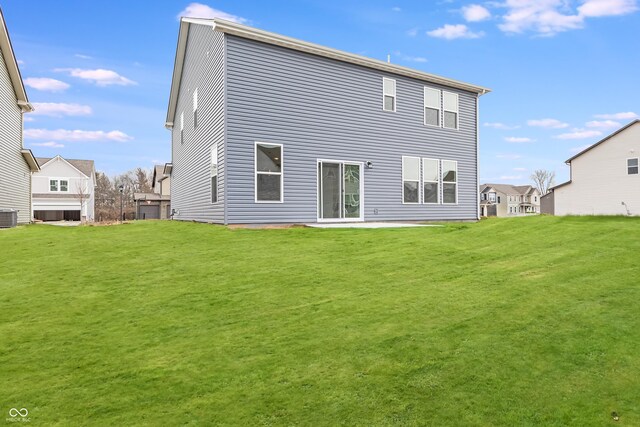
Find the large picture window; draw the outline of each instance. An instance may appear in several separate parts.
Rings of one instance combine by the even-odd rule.
[[[218,144],[214,144],[211,148],[211,163],[210,167],[211,187],[211,199],[212,203],[218,202]]]
[[[427,125],[440,127],[441,105],[441,90],[425,87],[424,90],[424,124]]]
[[[640,173],[639,172],[639,159],[637,158],[631,158],[627,159],[627,171],[629,175],[636,174]]]
[[[281,144],[255,143],[255,202],[283,202],[283,148]]]
[[[454,129],[458,129],[458,95],[454,93],[443,91],[443,101],[444,119],[443,124],[445,128]]]
[[[422,158],[423,166],[423,203],[430,204],[435,204],[439,203],[439,160],[436,159]]]
[[[396,112],[396,81],[393,79],[383,78],[383,109],[387,111]]]
[[[402,157],[402,167],[403,189],[403,203],[419,203],[419,192],[420,170],[420,158],[416,157]]]
[[[449,160],[442,160],[442,164],[443,202],[445,204],[457,204],[457,162]]]

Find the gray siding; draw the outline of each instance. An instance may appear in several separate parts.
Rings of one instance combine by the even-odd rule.
[[[288,222],[315,222],[317,218],[317,159],[328,159],[365,162],[372,161],[375,168],[364,170],[364,220],[473,220],[477,218],[478,201],[476,131],[476,94],[425,83],[421,81],[233,36],[226,35],[227,87],[226,139],[228,160],[227,217],[229,223]],[[458,205],[411,205],[402,203],[402,156],[416,156],[458,161]],[[254,141],[284,144],[284,204],[258,204],[254,202]],[[423,89],[424,85],[459,93],[459,130],[432,128],[423,125]],[[394,78],[397,83],[397,111],[393,113],[382,111],[382,77]]]
[[[30,170],[20,151],[22,147],[22,114],[20,109],[17,105],[16,96],[9,76],[4,58],[0,51],[0,209],[14,209],[19,210],[18,217],[18,223],[28,223],[31,219],[31,207]]]
[[[212,31],[210,27],[191,25],[186,49],[184,67],[172,133],[172,158],[173,168],[171,180],[172,208],[179,212],[173,219],[215,222],[224,223],[224,189],[225,179],[224,156],[224,37],[222,33]],[[211,203],[210,164],[211,155],[210,148],[218,142],[218,178],[219,182],[218,203]],[[193,91],[198,88],[198,125],[194,130],[193,109]],[[180,115],[184,111],[184,139],[182,144],[180,138]]]

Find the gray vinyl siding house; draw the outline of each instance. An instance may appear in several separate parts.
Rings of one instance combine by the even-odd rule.
[[[478,220],[478,97],[488,89],[335,50],[217,19],[209,20],[182,18],[166,126],[171,129],[172,149],[171,195],[175,219],[231,224],[268,223],[309,223],[322,221],[461,220]],[[441,97],[457,95],[457,129],[442,128],[445,106],[438,104],[439,126],[425,126],[425,87],[440,90]],[[439,170],[437,182],[428,184],[438,187],[436,203],[427,203],[427,165],[422,159],[441,168],[457,164],[457,173],[447,175],[445,184]],[[384,78],[395,80],[394,111],[384,111]],[[275,150],[268,160],[277,164],[274,171],[261,170],[265,152]],[[403,157],[410,157],[406,164],[418,175],[403,174]],[[443,191],[446,185],[449,203],[445,203]],[[417,200],[413,199],[415,186],[417,180]],[[274,188],[279,176],[281,185]]]
[[[27,223],[31,221],[31,172],[39,169],[31,151],[23,149],[23,113],[34,110],[28,101],[3,16],[0,9],[0,210],[17,210],[17,223]]]

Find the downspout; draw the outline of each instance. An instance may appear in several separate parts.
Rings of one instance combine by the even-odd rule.
[[[480,163],[479,152],[480,147],[479,144],[479,100],[480,96],[485,94],[486,90],[483,90],[482,93],[477,93],[476,96],[476,184],[475,188],[476,204],[476,215],[478,222],[481,218],[480,211],[479,186],[479,161]]]
[[[228,89],[227,74],[227,38],[226,34],[222,33],[223,39],[223,83],[224,87],[223,96],[223,107],[224,111],[223,116],[223,150],[224,156],[223,160],[224,164],[224,186],[223,193],[224,191],[223,214],[223,223],[225,226],[229,224],[228,219],[228,203],[229,205],[228,197],[229,177],[227,165],[228,165],[228,151],[227,147],[228,137],[228,94],[227,87]]]

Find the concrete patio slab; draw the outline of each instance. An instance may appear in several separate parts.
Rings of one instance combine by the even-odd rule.
[[[442,227],[442,225],[427,224],[409,223],[385,222],[358,222],[356,223],[313,223],[305,224],[305,226],[315,228],[359,228],[368,229],[391,228],[400,228],[423,227]]]

